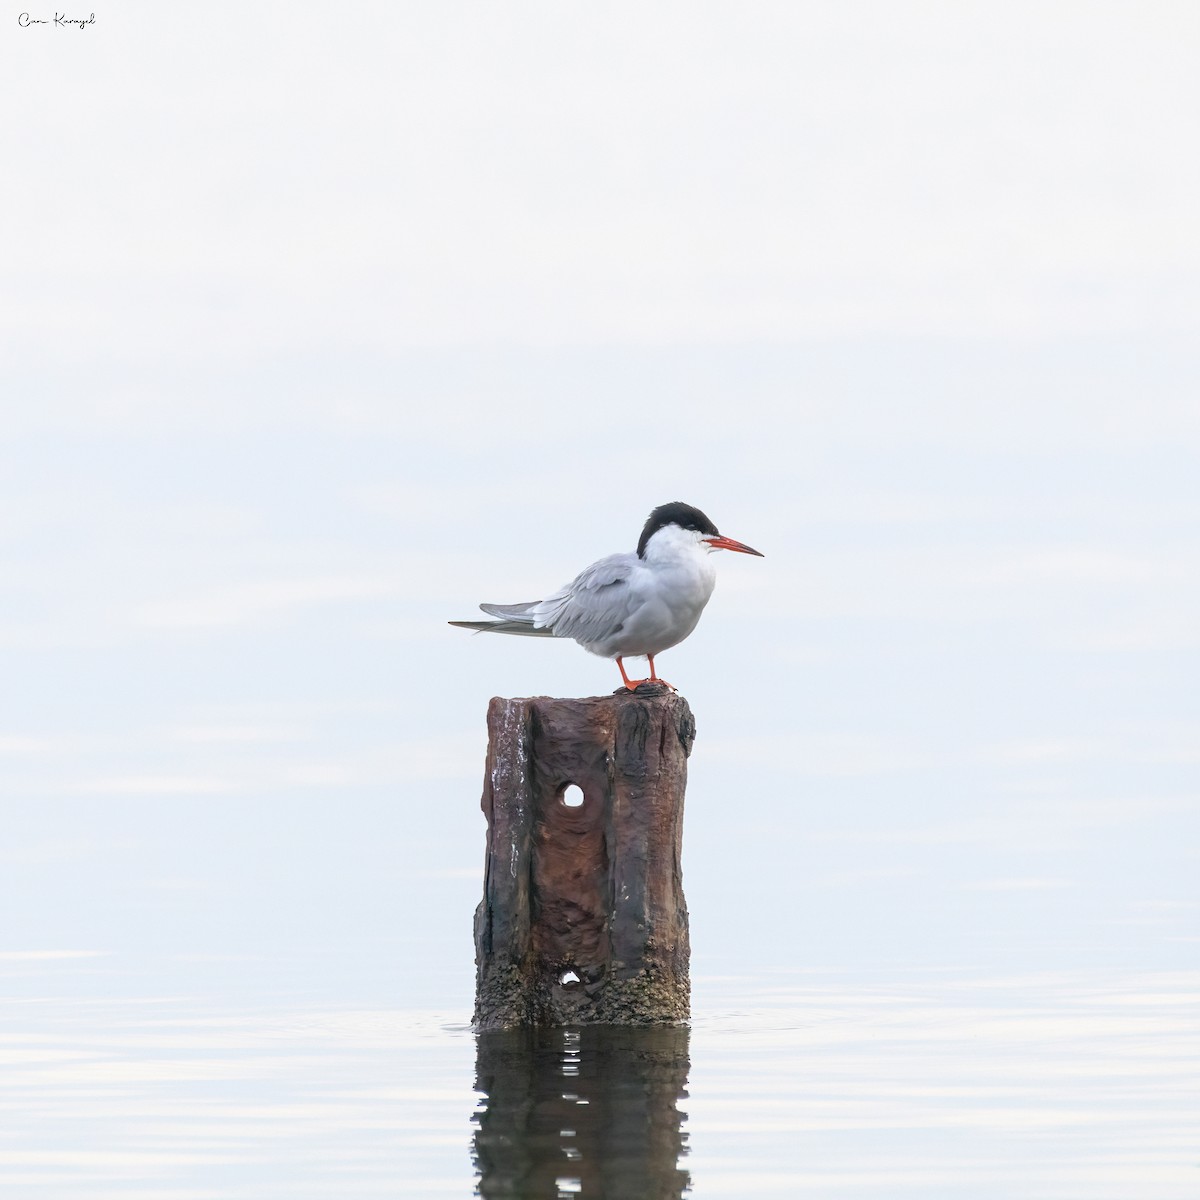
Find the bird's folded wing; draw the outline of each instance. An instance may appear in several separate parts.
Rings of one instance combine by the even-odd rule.
[[[636,557],[631,554],[617,554],[598,561],[587,568],[570,584],[537,605],[537,622],[552,627],[555,636],[571,638],[585,644],[603,640],[617,632],[630,613],[633,598],[629,580],[636,566]]]

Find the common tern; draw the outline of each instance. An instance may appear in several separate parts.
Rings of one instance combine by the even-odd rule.
[[[632,690],[642,683],[665,683],[655,673],[655,656],[691,635],[714,589],[716,574],[710,555],[715,550],[728,550],[763,557],[759,551],[719,533],[714,523],[699,509],[678,501],[655,508],[645,523],[635,552],[610,555],[588,566],[570,583],[543,600],[508,605],[484,603],[479,608],[495,619],[484,621],[450,621],[450,625],[482,632],[573,639],[590,653],[616,660],[625,688]],[[622,663],[625,657],[646,657],[649,665],[649,679],[630,680]]]

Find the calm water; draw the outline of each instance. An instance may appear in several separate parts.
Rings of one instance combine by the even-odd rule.
[[[924,972],[872,979],[834,975],[696,980],[692,1028],[640,1031],[585,1029],[475,1036],[457,1012],[388,1009],[385,1005],[251,1008],[149,992],[76,999],[39,992],[27,969],[20,986],[7,988],[0,1039],[0,1193],[7,1197],[67,1198],[436,1197],[788,1197],[797,1195],[1148,1198],[1195,1200],[1200,1184],[1200,973],[1046,974],[1006,978]]]

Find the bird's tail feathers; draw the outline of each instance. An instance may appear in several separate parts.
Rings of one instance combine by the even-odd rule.
[[[533,610],[539,605],[540,601],[506,605],[482,603],[480,609],[497,619],[489,621],[450,621],[451,625],[480,632],[491,632],[526,636],[549,637],[555,636],[550,628],[542,627],[535,627]]]
[[[470,629],[476,632],[491,632],[524,636],[547,637],[555,636],[549,628],[535,628],[531,621],[513,620],[497,620],[493,621],[449,621],[450,625],[461,628]]]
[[[534,619],[532,611],[541,602],[539,601],[505,605],[499,604],[481,603],[479,607],[483,611],[494,617],[507,621],[514,621],[532,624]]]

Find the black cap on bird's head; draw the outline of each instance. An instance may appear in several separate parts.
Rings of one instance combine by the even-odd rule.
[[[652,511],[643,528],[637,548],[638,557],[644,558],[648,542],[659,530],[671,525],[703,535],[701,539],[714,549],[729,549],[762,557],[761,553],[743,544],[722,536],[713,522],[701,510],[683,502],[676,501],[659,506]]]

